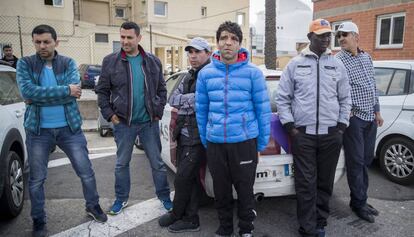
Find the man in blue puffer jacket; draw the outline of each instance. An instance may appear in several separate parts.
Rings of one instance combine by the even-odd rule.
[[[242,31],[237,23],[225,22],[219,26],[216,34],[217,46],[219,50],[213,54],[211,63],[203,68],[199,73],[196,88],[196,115],[201,141],[207,149],[207,161],[213,180],[216,207],[221,225],[216,232],[216,236],[230,236],[233,232],[233,206],[232,185],[234,185],[238,198],[239,235],[245,237],[252,236],[253,227],[253,220],[255,219],[253,187],[258,159],[258,151],[264,150],[268,142],[270,131],[271,110],[265,80],[261,71],[248,61],[249,56],[247,49],[241,48],[242,36]]]

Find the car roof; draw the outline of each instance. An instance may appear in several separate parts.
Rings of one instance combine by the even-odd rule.
[[[272,76],[280,77],[281,76],[283,71],[279,69],[275,70],[271,69],[267,69],[265,65],[260,65],[257,67],[261,70],[265,77]]]
[[[8,71],[15,72],[16,71],[13,67],[5,65],[1,65],[0,63],[0,71]]]
[[[383,60],[379,61],[373,61],[374,67],[393,68],[402,69],[406,69],[410,70],[414,69],[414,60]]]

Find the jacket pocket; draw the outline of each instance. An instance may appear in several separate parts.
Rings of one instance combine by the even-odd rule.
[[[312,72],[312,70],[311,65],[297,65],[295,72],[295,77],[308,77]]]

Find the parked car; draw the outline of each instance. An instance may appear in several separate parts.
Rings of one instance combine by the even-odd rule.
[[[96,76],[100,75],[101,71],[101,65],[81,64],[78,69],[79,70],[81,85],[82,88],[92,88],[92,90],[95,86],[95,76]]]
[[[23,122],[25,109],[25,105],[21,97],[17,86],[15,69],[8,66],[0,65],[0,112],[2,121],[0,124],[0,216],[8,218],[15,217],[21,212],[24,202],[25,176],[27,164],[27,158],[25,144],[25,131],[23,126]]]
[[[295,194],[294,183],[294,171],[292,167],[293,163],[292,155],[282,151],[276,142],[271,137],[267,148],[262,152],[260,152],[259,162],[257,168],[254,189],[256,200],[260,200],[264,197],[278,196]],[[163,160],[169,168],[176,172],[176,142],[172,141],[171,136],[176,125],[177,113],[176,109],[167,104],[165,107],[163,117],[160,123],[160,128],[162,148],[161,156]],[[281,71],[262,69],[265,76],[272,108],[272,112],[276,113],[277,108],[275,102],[279,80],[281,75]],[[167,94],[168,99],[171,95],[172,91],[176,89],[187,71],[182,71],[172,75],[166,80]],[[204,172],[201,173],[204,178],[203,186],[206,193],[210,198],[214,196],[212,179],[207,166]],[[336,171],[335,183],[344,175],[345,169],[345,165],[343,152],[341,152]]]
[[[378,128],[376,140],[376,148],[375,152],[376,156],[379,160],[381,169],[390,180],[397,183],[406,185],[414,183],[414,60],[406,61],[374,61],[375,76],[379,97],[381,114],[384,120],[383,126]]]

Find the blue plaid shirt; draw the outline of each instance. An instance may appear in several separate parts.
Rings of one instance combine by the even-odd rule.
[[[358,53],[355,57],[349,51],[342,50],[336,54],[336,57],[342,61],[347,71],[351,88],[352,107],[351,111],[352,115],[356,116],[361,119],[367,121],[372,121],[376,118],[374,113],[379,111],[380,109],[378,98],[378,93],[374,76],[374,70],[372,60],[369,54],[359,49],[358,48]]]
[[[53,69],[57,82],[57,86],[50,87],[40,86],[40,78],[41,72],[46,62],[37,54],[30,56],[24,57],[18,61],[16,73],[17,80],[21,94],[24,99],[29,99],[32,103],[26,105],[24,124],[26,129],[36,134],[40,134],[40,108],[43,106],[48,106],[63,105],[67,122],[72,132],[75,132],[81,129],[82,120],[77,103],[76,98],[70,95],[69,84],[77,84],[80,82],[80,78],[75,61],[73,59],[60,55],[55,50],[55,55],[52,64]]]

